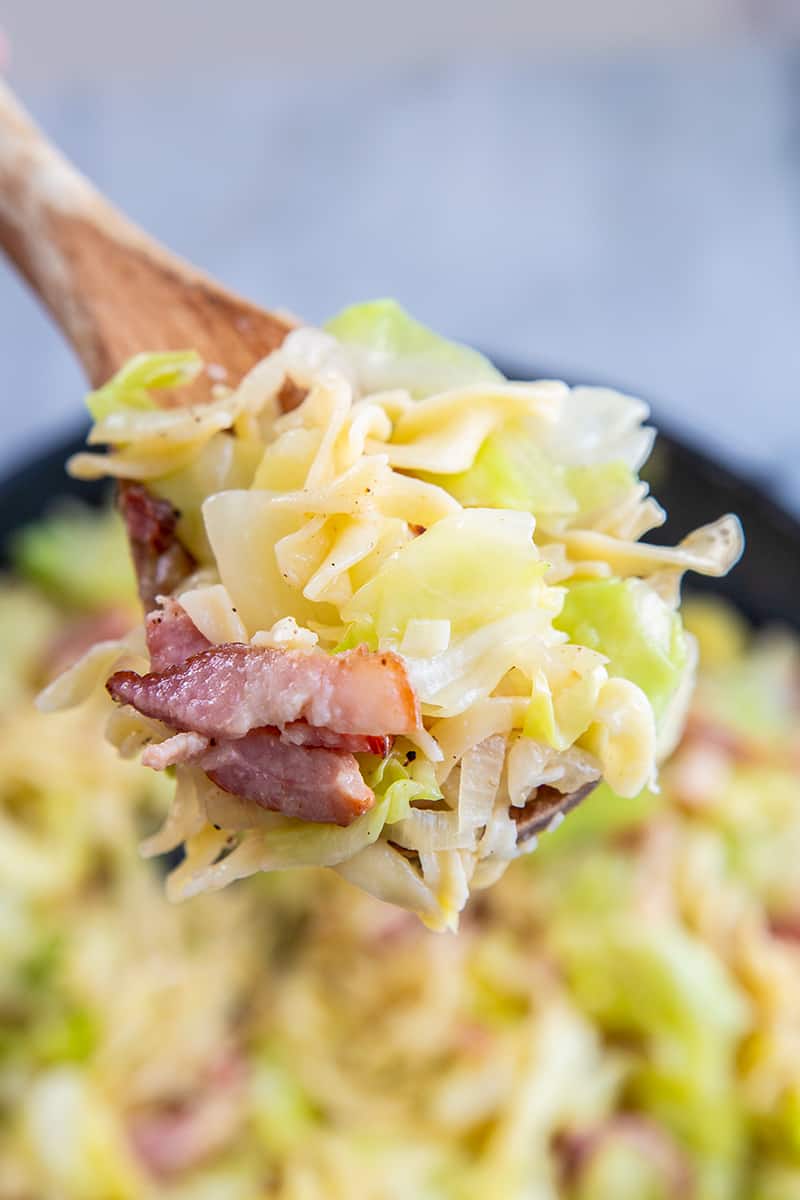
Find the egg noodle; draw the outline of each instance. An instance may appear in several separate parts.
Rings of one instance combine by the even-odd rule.
[[[88,401],[96,420],[88,441],[107,450],[77,454],[70,463],[73,475],[137,481],[179,510],[178,535],[197,568],[175,591],[181,606],[209,642],[332,654],[357,646],[398,653],[421,706],[422,727],[396,740],[388,757],[357,756],[361,775],[375,797],[373,806],[346,828],[283,816],[220,789],[197,765],[177,765],[174,805],[163,831],[146,844],[151,855],[184,846],[185,858],[169,879],[169,896],[182,899],[260,871],[307,865],[325,865],[368,892],[415,912],[433,929],[455,928],[470,891],[495,881],[512,858],[535,847],[536,837],[518,841],[518,814],[545,784],[565,795],[601,777],[621,796],[633,796],[655,778],[656,764],[678,737],[691,688],[695,651],[676,610],[682,572],[725,573],[742,550],[739,523],[731,516],[690,535],[675,549],[638,541],[665,518],[638,475],[655,437],[642,402],[607,389],[506,381],[482,356],[430,334],[389,301],[349,309],[323,329],[297,328],[232,391],[220,384],[211,403],[157,407],[155,391],[189,382],[204,367],[192,353],[140,356]],[[148,670],[142,637],[99,646],[41,698],[47,709],[79,701],[121,664]],[[109,720],[108,737],[127,756],[175,731],[124,709]],[[287,388],[297,404],[285,412]]]
[[[698,682],[683,742],[661,772],[660,790],[624,800],[603,785],[529,856],[467,906],[458,937],[429,934],[414,917],[356,892],[329,870],[264,873],[221,893],[175,907],[164,900],[160,860],[142,860],[135,842],[153,831],[171,803],[172,781],[121,757],[99,737],[107,712],[99,692],[69,712],[43,717],[31,704],[35,690],[82,646],[136,619],[119,518],[65,510],[22,536],[14,553],[30,584],[0,580],[0,1198],[6,1200],[352,1200],[794,1200],[800,1195],[800,887],[800,648],[795,637],[775,631],[752,636],[732,612],[692,600],[685,618],[701,649]],[[92,547],[107,547],[100,567]]]

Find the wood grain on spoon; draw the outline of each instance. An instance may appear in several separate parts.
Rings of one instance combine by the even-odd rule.
[[[265,311],[235,295],[156,242],[114,208],[48,141],[8,90],[0,82],[0,245],[51,313],[78,356],[93,387],[100,386],[134,354],[141,351],[195,349],[208,365],[225,368],[225,381],[235,385],[254,364],[277,347],[296,322],[286,315]],[[566,796],[543,787],[525,810],[511,812],[518,824],[518,841],[523,841],[547,826],[559,812],[569,811],[596,785],[592,784]],[[219,374],[200,376],[186,398],[206,399]]]
[[[288,316],[265,311],[235,295],[156,242],[114,208],[48,141],[8,90],[0,82],[0,245],[48,309],[75,351],[93,387],[101,385],[135,353],[149,350],[196,349],[207,364],[224,367],[227,382],[234,384],[260,359],[278,346],[294,323]],[[205,398],[214,380],[203,375],[192,388],[192,399]]]
[[[550,786],[542,786],[538,788],[533,797],[523,808],[510,808],[510,813],[517,826],[517,843],[521,844],[538,834],[547,830],[552,825],[572,810],[598,786],[600,779],[598,778],[569,793],[562,793]]]

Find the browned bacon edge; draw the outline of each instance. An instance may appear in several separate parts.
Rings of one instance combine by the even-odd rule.
[[[169,597],[162,599],[160,605],[148,614],[146,620],[146,638],[153,673],[162,674],[171,668],[180,666],[196,655],[212,648],[212,644],[200,631],[177,599]],[[279,730],[282,740],[293,745],[345,750],[350,753],[369,753],[385,758],[392,748],[393,738],[388,735],[347,734],[323,727],[309,725],[304,719],[288,723]],[[218,731],[211,732],[219,737]]]
[[[252,730],[245,738],[213,745],[198,759],[198,764],[221,789],[270,810],[307,821],[329,823],[346,826],[374,806],[374,793],[364,782],[356,759],[352,754],[318,747],[298,746],[283,742],[275,729]]]
[[[178,540],[176,530],[179,514],[168,501],[153,496],[142,484],[125,481],[118,486],[118,502],[127,530],[138,583],[139,594],[146,611],[152,608],[158,595],[171,593],[193,570],[196,562]]]
[[[282,728],[258,727],[232,737],[213,725],[198,731],[171,711],[166,723],[179,730],[165,742],[147,747],[141,761],[157,771],[178,763],[192,763],[202,768],[219,787],[268,809],[306,820],[347,825],[374,805],[374,794],[364,782],[354,753],[388,754],[394,738],[385,734],[372,735],[336,730],[300,719],[287,721]],[[194,663],[207,664],[209,654],[242,653],[280,672],[289,665],[289,685],[294,668],[313,681],[331,687],[331,678],[350,695],[340,708],[359,701],[356,687],[377,670],[379,685],[389,683],[388,696],[395,694],[401,708],[408,702],[403,664],[386,656],[340,660],[333,668],[327,655],[294,656],[284,651],[260,651],[246,645],[213,646],[198,629],[178,600],[167,596],[146,617],[147,642],[153,670],[146,678],[171,691],[171,681],[189,680],[193,703],[213,696],[216,684],[237,708],[237,688],[225,687],[225,679],[211,671],[196,688],[193,683]],[[112,677],[107,684],[114,699],[131,701],[141,712],[148,704],[136,704],[136,694],[126,693],[125,679],[129,677],[135,692],[143,678],[123,671]],[[414,695],[405,720],[418,720]],[[356,668],[356,677],[348,676],[347,661]],[[399,670],[404,678],[393,678]]]
[[[162,721],[176,730],[192,730],[210,737],[240,738],[252,729],[272,725],[284,728],[302,720],[313,726],[350,734],[407,734],[420,727],[419,705],[401,658],[389,652],[347,651],[333,657],[321,651],[306,652],[255,647],[247,644],[229,643],[211,647],[164,671],[139,675],[131,671],[116,672],[107,682],[107,689],[115,701],[130,704],[144,715]]]
[[[142,756],[142,764],[158,771],[179,763],[191,763],[201,768],[222,789],[265,808],[303,819],[346,825],[374,805],[374,795],[364,782],[356,758],[345,750],[286,742],[278,729],[265,728],[252,731],[240,739],[218,741],[193,732],[178,732],[164,742],[148,745]]]
[[[285,729],[268,726],[250,732],[241,739],[214,739],[190,730],[176,733],[163,742],[149,745],[142,756],[143,764],[159,771],[174,765],[186,762],[196,762],[211,744],[226,744],[231,740],[245,741],[253,735],[268,732],[277,736],[285,744],[300,748],[337,750],[350,754],[370,753],[382,757],[388,756],[392,746],[392,739],[388,737],[369,737],[364,735],[340,734],[309,725],[304,722],[297,722]]]
[[[165,598],[160,606],[146,614],[146,637],[152,672],[161,672],[183,663],[189,658],[210,648],[212,644],[200,631],[180,603],[172,598]]]

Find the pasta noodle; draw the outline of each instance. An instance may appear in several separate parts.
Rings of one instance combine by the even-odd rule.
[[[508,382],[478,355],[421,330],[400,309],[377,305],[357,338],[300,327],[233,390],[219,387],[211,403],[171,409],[126,404],[123,378],[103,389],[103,412],[88,441],[106,452],[75,456],[71,470],[85,479],[107,474],[139,482],[180,509],[178,532],[201,568],[176,593],[192,624],[209,643],[330,654],[361,645],[399,655],[422,712],[422,725],[395,744],[384,762],[360,754],[358,768],[375,801],[347,829],[266,813],[256,804],[224,792],[190,762],[178,763],[176,801],[163,831],[147,843],[148,854],[186,844],[186,858],[171,876],[170,895],[180,899],[258,871],[306,864],[329,865],[362,888],[415,911],[433,928],[454,928],[471,886],[485,886],[522,849],[512,815],[546,786],[567,795],[601,776],[624,796],[632,796],[654,779],[658,754],[678,736],[691,687],[693,655],[677,611],[679,577],[687,568],[714,575],[727,571],[742,549],[739,523],[730,516],[689,536],[673,550],[637,541],[665,516],[636,475],[654,441],[644,403],[608,389],[573,388],[556,381]],[[45,694],[43,704],[52,708],[79,699],[130,646],[101,646]],[[108,732],[124,754],[158,738],[162,727],[118,714]],[[359,309],[333,322],[332,330],[361,329]],[[288,381],[301,401],[282,413],[282,389]]]

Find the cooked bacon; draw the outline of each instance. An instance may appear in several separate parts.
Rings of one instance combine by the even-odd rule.
[[[140,597],[147,611],[153,607],[158,595],[171,593],[194,568],[194,560],[178,540],[176,532],[178,514],[168,501],[154,497],[140,483],[122,482],[119,488],[119,506],[126,525],[137,577]]]
[[[297,720],[280,730],[274,728],[252,731],[243,740],[253,739],[253,745],[230,747],[227,739],[215,737],[216,747],[209,761],[222,763],[222,779],[229,778],[233,770],[246,775],[248,791],[253,792],[253,764],[257,761],[262,765],[264,776],[252,798],[262,804],[264,796],[271,796],[276,785],[272,765],[283,763],[285,756],[277,756],[272,746],[274,738],[291,747],[342,751],[348,758],[346,780],[352,773],[352,753],[371,753],[382,756],[389,754],[393,740],[390,736],[343,733]],[[177,600],[168,598],[146,618],[147,643],[154,673],[163,673],[208,650],[212,645],[197,628]],[[148,746],[142,756],[142,763],[154,770],[162,770],[174,765],[191,762],[203,765],[210,752],[210,738],[205,734],[189,730],[177,733],[161,743]],[[351,779],[342,810],[339,783],[343,766],[339,760],[334,778],[333,811],[324,795],[319,802],[325,816],[310,819],[339,820],[343,824],[364,809],[357,806],[366,801],[371,805],[373,794],[356,787],[356,810],[347,807],[349,793],[354,792]],[[285,798],[286,789],[281,783],[277,788],[275,804],[288,813],[293,805],[309,809],[308,799],[296,795],[291,801]],[[330,773],[332,763],[314,756],[312,763]],[[269,733],[270,740],[263,739],[261,733]],[[330,776],[323,774],[323,781]]]
[[[793,943],[800,943],[800,913],[789,911],[784,913],[770,914],[768,921],[768,929],[772,936],[781,940]]]
[[[171,667],[178,666],[194,655],[209,649],[212,644],[196,627],[187,613],[177,600],[167,597],[160,607],[150,612],[146,619],[146,635],[151,667],[154,672],[162,672]]]
[[[665,1193],[679,1200],[689,1200],[696,1195],[692,1170],[688,1158],[666,1128],[647,1118],[634,1113],[620,1113],[611,1116],[600,1124],[588,1130],[563,1132],[557,1136],[555,1148],[560,1160],[563,1181],[570,1191],[581,1182],[596,1155],[614,1141],[626,1143],[660,1172]]]
[[[210,648],[212,644],[197,628],[179,602],[171,597],[162,601],[161,607],[148,614],[146,624],[147,643],[153,672],[159,673],[184,662],[189,658]],[[281,731],[282,740],[292,744],[339,749],[354,753],[370,753],[383,757],[388,756],[394,739],[385,735],[344,734],[323,728],[316,728],[301,720],[291,723]]]
[[[363,735],[339,734],[329,730],[315,728],[302,722],[298,722],[283,730],[268,727],[267,731],[278,736],[283,743],[300,747],[340,750],[350,754],[371,753],[385,757],[391,751],[392,739],[388,737],[370,737]],[[210,745],[210,738],[194,732],[183,732],[176,734],[162,742],[148,746],[142,755],[142,764],[156,770],[161,770],[177,764],[196,761]],[[246,735],[244,739],[258,735],[263,731],[255,730]]]
[[[690,713],[683,737],[684,743],[697,742],[714,747],[735,761],[744,762],[757,760],[759,756],[759,748],[743,734],[696,713]]]
[[[308,394],[308,389],[297,385],[288,375],[282,385],[277,397],[279,407],[281,412],[285,414],[297,408],[306,398]]]
[[[179,732],[160,744],[147,747],[141,761],[156,771],[186,761],[199,765],[220,788],[273,811],[310,821],[347,825],[374,805],[374,794],[364,782],[354,753],[389,754],[394,734],[413,731],[419,724],[418,705],[401,660],[396,655],[351,651],[335,656],[232,644],[211,647],[176,600],[170,599],[148,617],[147,634],[152,663],[158,669],[142,677],[130,671],[116,673],[106,683],[114,700],[134,706],[141,714],[158,719]]]
[[[162,742],[147,746],[141,756],[142,764],[155,770],[163,770],[170,766],[195,760],[209,747],[209,739],[200,734],[192,732],[183,732],[176,734]]]
[[[277,731],[262,729],[250,732],[246,737],[213,745],[195,761],[221,789],[255,803],[264,808],[308,821],[348,825],[374,805],[374,794],[364,782],[356,758],[339,750],[292,745],[282,741]]]
[[[192,730],[213,738],[242,738],[249,730],[272,726],[284,728],[300,720],[318,728],[347,734],[390,735],[409,733],[418,728],[420,720],[418,702],[401,659],[391,652],[373,653],[360,649],[334,655],[278,650],[231,643],[209,649],[164,672],[141,676],[127,670],[113,674],[106,684],[112,698],[181,731]]]
[[[350,753],[368,753],[386,758],[391,751],[394,740],[392,736],[380,735],[349,734],[310,725],[304,721],[296,721],[280,730],[281,740],[294,745],[344,750]]]
[[[186,1171],[219,1152],[233,1140],[240,1129],[245,1115],[243,1105],[247,1075],[245,1063],[236,1051],[227,1051],[213,1067],[207,1078],[200,1081],[197,1092],[179,1103],[163,1104],[133,1113],[129,1125],[129,1137],[138,1159],[157,1179]]]

